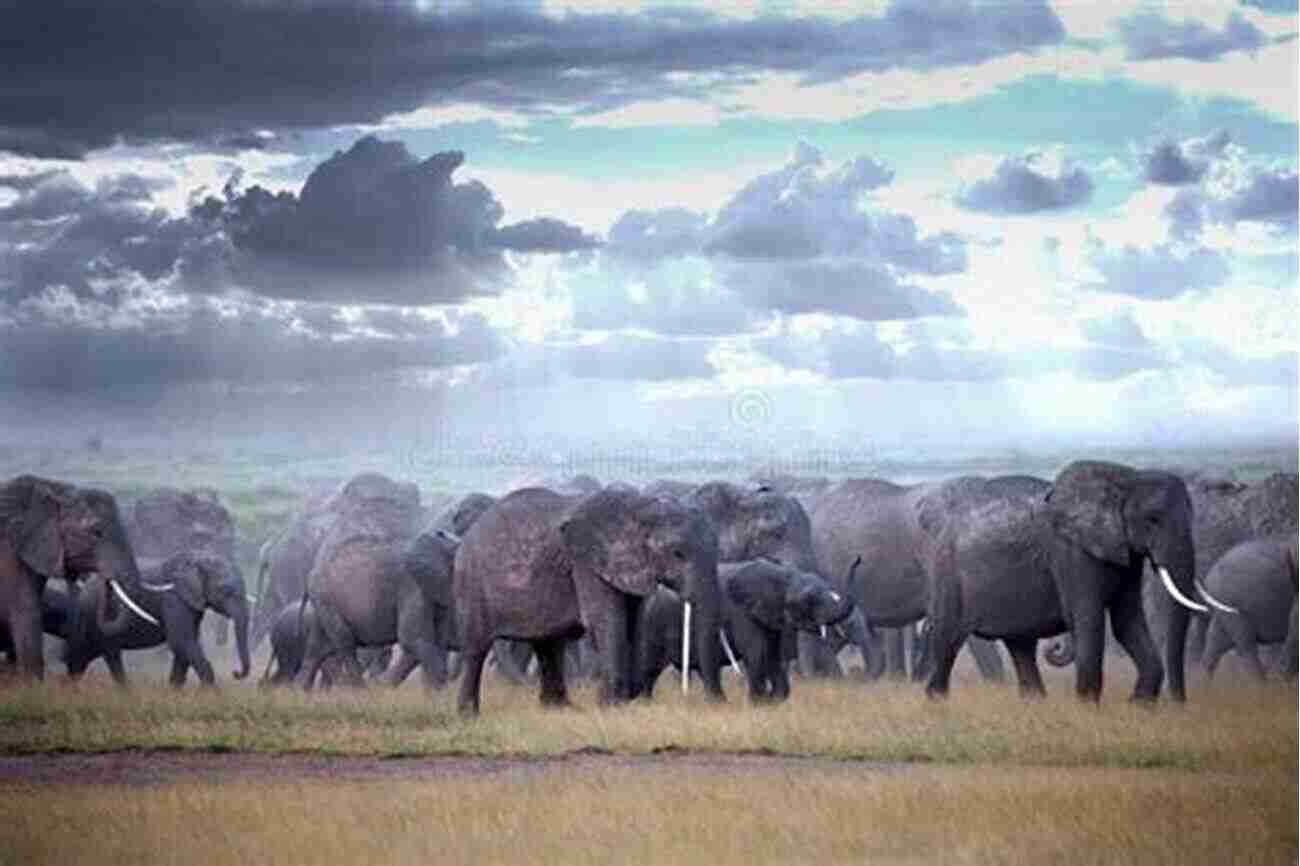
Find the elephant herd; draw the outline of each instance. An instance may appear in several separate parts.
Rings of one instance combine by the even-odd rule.
[[[439,689],[458,676],[460,712],[478,714],[482,674],[490,662],[511,679],[524,680],[534,659],[541,703],[565,705],[572,676],[592,671],[602,704],[651,696],[663,669],[697,674],[709,699],[723,699],[723,667],[742,672],[754,703],[787,699],[791,664],[807,675],[840,675],[842,650],[851,648],[868,680],[897,667],[905,629],[914,633],[913,672],[933,698],[947,694],[957,654],[967,645],[986,679],[1003,677],[997,641],[1007,649],[1022,695],[1042,694],[1038,641],[1062,636],[1048,662],[1074,661],[1078,696],[1099,699],[1109,633],[1137,670],[1133,699],[1154,701],[1166,682],[1172,699],[1185,699],[1185,657],[1213,672],[1228,649],[1236,649],[1248,673],[1265,677],[1259,645],[1282,645],[1278,674],[1294,677],[1297,665],[1297,478],[1279,474],[1249,485],[1087,460],[1070,463],[1051,481],[1028,476],[962,477],[908,486],[870,477],[806,487],[789,478],[760,484],[657,482],[640,489],[626,483],[525,487],[503,495],[471,494],[438,516],[422,507],[416,486],[366,472],[307,505],[261,549],[252,602],[234,558],[232,522],[220,519],[215,496],[166,490],[134,502],[125,518],[109,493],[27,475],[0,485],[0,643],[23,674],[42,676],[41,630],[63,637],[65,663],[74,677],[98,657],[125,683],[121,651],[166,644],[172,652],[171,683],[180,685],[191,667],[205,684],[215,680],[198,635],[204,610],[216,610],[234,623],[241,678],[249,673],[249,649],[269,636],[272,652],[264,682],[363,682],[368,672],[395,686],[419,667],[426,686]]]

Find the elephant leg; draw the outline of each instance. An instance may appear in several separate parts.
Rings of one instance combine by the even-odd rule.
[[[782,635],[778,632],[766,636],[764,649],[766,672],[766,677],[769,689],[767,697],[771,702],[778,703],[787,700],[790,692],[790,685],[784,655],[782,651]]]
[[[332,654],[338,658],[340,681],[350,687],[361,688],[365,685],[363,672],[356,655],[357,644],[355,635],[339,613],[326,604],[316,604],[317,627],[324,636]]]
[[[1208,616],[1194,612],[1189,619],[1186,641],[1186,654],[1193,664],[1199,663],[1203,658],[1205,650],[1210,620]]]
[[[891,679],[907,679],[906,645],[902,628],[888,628],[882,630],[886,668],[886,675]]]
[[[1076,599],[1073,615],[1073,631],[1076,643],[1076,694],[1081,700],[1099,702],[1103,684],[1102,660],[1105,641],[1105,613],[1100,604],[1087,599]]]
[[[128,686],[128,681],[122,659],[121,652],[117,650],[107,650],[104,654],[105,662],[115,683],[119,686],[124,687]]]
[[[203,651],[199,638],[202,614],[193,612],[180,598],[169,598],[164,601],[164,616],[168,645],[173,655],[173,663],[170,681],[175,688],[183,685],[189,667],[193,667],[201,683],[208,686],[216,685],[213,670]]]
[[[39,680],[44,678],[45,668],[41,619],[40,590],[33,592],[31,587],[25,585],[10,608],[8,620],[13,647],[13,655],[19,673]]]
[[[1263,681],[1265,677],[1264,667],[1261,663],[1257,635],[1253,625],[1246,616],[1240,614],[1223,616],[1223,627],[1231,637],[1234,648],[1251,677],[1258,681]]]
[[[528,681],[528,667],[532,651],[530,643],[501,638],[494,642],[492,652],[497,673],[515,685],[522,685]]]
[[[1216,614],[1211,620],[1206,632],[1202,662],[1208,678],[1212,679],[1222,658],[1232,646],[1232,638],[1221,621],[1222,614]]]
[[[974,659],[977,667],[983,679],[989,682],[1005,682],[1005,674],[1002,660],[995,642],[973,636],[967,641],[966,646]]]
[[[628,644],[629,634],[629,616],[635,616],[639,612],[629,602],[623,593],[593,575],[585,575],[586,580],[575,580],[582,617],[585,625],[593,637],[601,660],[602,672],[598,701],[602,704],[619,703],[627,698],[632,650]]]
[[[564,669],[566,649],[568,642],[565,638],[551,638],[532,642],[532,647],[538,661],[540,686],[539,693],[539,700],[542,705],[548,707],[561,707],[569,705]]]
[[[466,640],[462,653],[464,667],[458,699],[458,711],[463,716],[478,716],[480,707],[481,679],[483,668],[492,645],[490,640],[478,644],[474,644]]]
[[[1004,638],[1003,640],[1014,666],[1021,696],[1032,699],[1045,697],[1045,689],[1037,661],[1037,637]],[[974,644],[974,638],[967,643]]]
[[[397,655],[383,675],[382,679],[385,684],[394,687],[400,686],[421,661],[403,647],[399,646]]]
[[[422,680],[425,687],[431,690],[438,690],[444,688],[449,682],[445,649],[433,640],[423,640],[411,649],[403,648],[399,656],[415,654],[418,659],[422,674]]]
[[[1137,670],[1137,678],[1131,700],[1149,702],[1157,699],[1164,679],[1164,670],[1159,653],[1148,629],[1143,609],[1140,584],[1135,584],[1121,591],[1110,607],[1111,626],[1115,637],[1133,661]]]

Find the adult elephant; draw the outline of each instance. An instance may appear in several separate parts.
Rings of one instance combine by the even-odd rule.
[[[719,563],[744,562],[760,558],[771,559],[832,583],[820,569],[814,547],[811,521],[802,504],[792,496],[762,485],[749,490],[727,482],[715,481],[700,485],[681,501],[702,510],[714,525],[719,538]],[[798,638],[801,670],[810,675],[839,676],[841,672],[835,652],[842,644],[827,649],[815,633],[799,633]],[[855,606],[845,624],[845,633],[862,654],[865,669],[871,669],[874,643],[859,610]]]
[[[1196,579],[1203,583],[1220,558],[1237,545],[1252,539],[1296,531],[1300,520],[1300,480],[1294,473],[1276,473],[1249,485],[1230,480],[1205,477],[1193,479],[1188,485],[1193,508],[1192,533],[1196,551]],[[1167,594],[1160,591],[1157,580],[1149,571],[1145,599],[1147,615],[1158,638],[1167,634],[1173,604]],[[1195,614],[1190,622],[1187,640],[1187,655],[1195,664],[1205,660],[1205,638],[1209,614]]]
[[[310,690],[324,661],[331,656],[340,659],[340,676],[346,684],[362,686],[363,672],[356,654],[358,647],[384,647],[397,643],[401,651],[386,676],[391,684],[399,684],[419,663],[427,687],[440,688],[447,683],[447,653],[457,644],[450,618],[452,569],[460,541],[446,531],[434,529],[420,534],[410,541],[360,533],[323,547],[308,581],[307,597],[315,613],[310,630],[304,630],[306,644],[297,683]]]
[[[184,552],[169,557],[138,581],[91,579],[82,595],[80,616],[85,625],[76,635],[68,637],[63,654],[69,675],[79,678],[94,660],[103,658],[117,684],[126,686],[127,680],[121,655],[124,650],[146,649],[166,644],[174,656],[168,681],[175,687],[182,686],[191,667],[202,684],[215,685],[215,674],[200,641],[200,626],[205,612],[210,609],[232,620],[240,667],[233,672],[235,680],[248,676],[250,666],[248,632],[250,615],[244,579],[238,569],[224,557],[208,552]]]
[[[1259,644],[1285,644],[1279,672],[1294,676],[1296,663],[1295,646],[1297,607],[1297,534],[1293,533],[1256,539],[1238,544],[1221,557],[1204,580],[1207,590],[1223,602],[1237,609],[1236,614],[1213,609],[1207,633],[1204,664],[1208,675],[1212,676],[1224,654],[1234,648],[1251,675],[1261,682],[1266,676],[1258,651]]]
[[[781,702],[788,697],[790,690],[786,659],[797,631],[817,631],[843,622],[855,610],[851,598],[836,591],[818,575],[766,559],[720,564],[718,570],[722,596],[723,632],[710,638],[724,651],[730,647],[744,670],[752,702]],[[639,629],[638,676],[641,696],[650,697],[660,673],[670,664],[681,671],[683,664],[681,650],[684,625],[684,604],[678,594],[660,587],[642,607]],[[728,647],[720,647],[724,637]]]
[[[331,494],[311,499],[282,532],[263,546],[260,558],[256,595],[257,599],[250,636],[254,648],[265,637],[276,615],[285,605],[303,599],[308,577],[323,549],[359,535],[410,540],[420,531],[424,518],[418,488],[412,483],[399,482],[378,473],[367,472],[356,475]]]
[[[1042,694],[1043,687],[1036,660],[1037,640],[1069,630],[1074,636],[1076,655],[1076,693],[1085,700],[1097,701],[1101,695],[1105,621],[1108,615],[1113,632],[1138,669],[1133,699],[1150,702],[1158,697],[1165,671],[1148,631],[1142,604],[1142,566],[1149,560],[1181,610],[1171,621],[1166,653],[1171,697],[1184,700],[1183,651],[1188,607],[1204,609],[1195,597],[1191,502],[1184,482],[1175,475],[1096,461],[1080,461],[1063,468],[1045,499],[1006,496],[993,499],[946,523],[928,567],[931,585],[928,615],[936,665],[927,685],[929,696],[946,695],[953,662],[962,641],[970,634],[1003,640],[1012,657],[1023,694]]]
[[[848,575],[852,562],[862,559],[857,581],[839,588],[852,596],[872,629],[901,629],[886,636],[876,658],[884,654],[891,675],[905,675],[904,631],[926,616],[929,588],[926,565],[946,521],[1003,494],[1021,498],[1042,497],[1051,484],[1030,476],[1008,476],[991,480],[969,475],[943,481],[903,486],[880,478],[848,479],[825,492],[818,500],[812,516],[814,549],[825,574]],[[1004,679],[1002,662],[995,645],[975,637],[968,644],[983,677],[994,682]],[[923,661],[913,657],[913,676],[923,674]]]
[[[523,488],[500,499],[468,532],[455,559],[453,596],[464,656],[464,671],[458,705],[462,714],[478,714],[482,667],[495,638],[504,637],[530,641],[539,660],[541,702],[548,706],[568,703],[563,660],[566,641],[590,632],[601,663],[600,702],[626,702],[635,692],[633,661],[641,605],[659,584],[675,590],[693,607],[691,634],[701,656],[700,665],[707,694],[721,700],[720,659],[712,639],[720,625],[720,598],[717,575],[718,535],[709,520],[697,509],[627,491],[604,490],[576,500],[543,488]]]
[[[78,582],[92,572],[127,581],[138,579],[138,566],[114,497],[106,492],[24,474],[0,484],[0,620],[8,631],[17,670],[21,676],[39,679],[44,677],[42,598],[48,580],[66,579],[74,603],[79,593]],[[84,625],[75,618],[71,625],[74,632]],[[75,603],[70,608],[75,616],[79,608]]]

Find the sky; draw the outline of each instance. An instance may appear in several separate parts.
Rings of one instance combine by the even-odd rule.
[[[1297,9],[1295,4],[1105,0],[655,3],[625,2],[63,2],[0,2],[0,439],[79,442],[88,430],[124,438],[211,436],[234,440],[436,448],[490,440],[505,449],[651,448],[940,456],[976,451],[1292,443],[1297,437]]]

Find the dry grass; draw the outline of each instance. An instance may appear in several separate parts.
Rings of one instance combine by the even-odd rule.
[[[305,694],[229,685],[215,692],[192,688],[179,692],[145,683],[123,693],[98,676],[77,687],[56,683],[0,690],[0,751],[12,753],[138,749],[188,749],[384,756],[453,754],[546,756],[589,747],[623,754],[672,749],[714,752],[762,752],[919,763],[1208,769],[1297,767],[1297,705],[1295,688],[1236,685],[1196,686],[1188,704],[1141,708],[1127,703],[1125,683],[1114,677],[1100,706],[1079,705],[1073,698],[1066,678],[1057,675],[1049,699],[1031,704],[1018,699],[1013,689],[962,680],[946,703],[929,702],[916,685],[796,682],[792,700],[778,707],[751,708],[735,679],[728,679],[729,703],[710,706],[695,691],[688,699],[662,685],[654,702],[609,709],[598,708],[591,687],[575,688],[573,710],[541,710],[532,691],[485,678],[483,717],[465,721],[454,713],[454,690],[428,695],[419,687]]]
[[[1294,864],[1296,855],[1296,779],[1293,771],[1200,774],[1174,770],[914,767],[901,772],[863,769],[814,775],[748,773],[729,778],[668,765],[631,775],[608,769],[577,773],[417,781],[181,784],[158,788],[56,787],[23,791],[0,783],[0,840],[12,862],[165,864],[334,863],[708,863],[712,866],[802,862],[1113,864]],[[86,832],[66,833],[68,815],[78,815]]]

